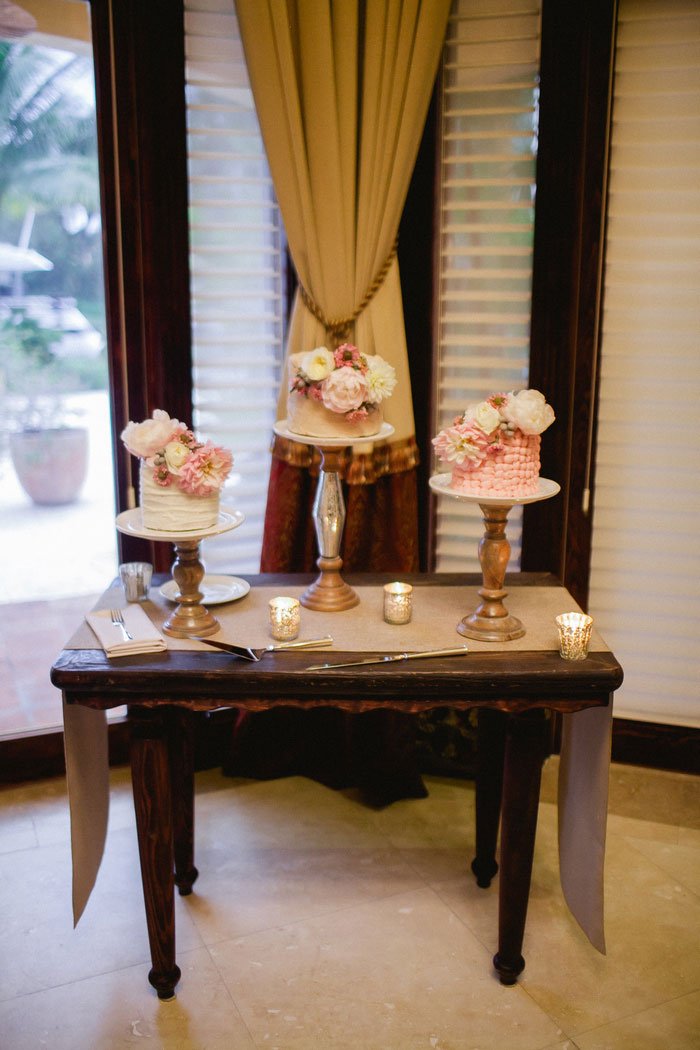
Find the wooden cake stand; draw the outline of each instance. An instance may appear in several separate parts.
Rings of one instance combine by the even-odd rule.
[[[450,487],[451,473],[441,473],[430,477],[429,484],[433,492],[465,502],[478,504],[482,510],[485,532],[479,544],[479,556],[483,583],[478,593],[483,601],[474,612],[464,617],[457,627],[457,631],[464,636],[478,640],[500,642],[520,638],[527,632],[519,618],[509,614],[503,602],[508,593],[504,588],[505,575],[511,549],[505,531],[508,514],[513,506],[527,504],[554,497],[560,490],[559,483],[540,477],[538,493],[522,497],[497,496],[491,497],[454,491]]]
[[[172,566],[172,575],[179,589],[175,600],[179,603],[162,628],[165,633],[174,637],[185,638],[192,635],[207,636],[219,630],[219,622],[201,603],[203,596],[199,589],[205,571],[199,555],[199,544],[202,539],[222,534],[240,526],[245,519],[242,512],[229,508],[220,508],[219,520],[213,527],[193,533],[166,532],[145,528],[142,523],[142,511],[139,507],[120,513],[116,519],[117,529],[125,534],[152,540],[174,543],[176,556]]]
[[[290,431],[284,419],[274,425],[274,432],[281,437],[317,448],[321,456],[321,467],[312,511],[319,552],[317,563],[321,573],[300,598],[301,605],[314,610],[329,612],[340,611],[354,607],[360,600],[357,594],[341,577],[342,560],[340,553],[346,514],[341,484],[340,471],[343,450],[348,447],[387,440],[394,432],[394,426],[384,423],[377,434],[351,441],[346,438],[322,438],[299,435]]]

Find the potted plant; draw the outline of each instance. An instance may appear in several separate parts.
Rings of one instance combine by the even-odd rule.
[[[9,447],[11,459],[19,481],[27,495],[37,504],[65,504],[77,500],[85,480],[88,463],[88,429],[72,421],[66,412],[63,397],[76,382],[53,350],[62,335],[60,331],[44,327],[24,310],[8,310],[0,323],[1,369],[7,405],[5,414],[9,424]]]

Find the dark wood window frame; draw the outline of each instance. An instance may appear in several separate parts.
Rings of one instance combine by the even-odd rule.
[[[616,0],[586,0],[577,6],[543,0],[540,120],[533,275],[531,385],[546,391],[557,412],[557,425],[543,445],[543,473],[563,485],[560,498],[525,509],[522,569],[552,571],[585,607],[587,603],[594,479],[589,453],[595,442],[596,384],[608,135]],[[180,419],[192,419],[183,4],[169,0],[91,0],[95,61],[105,269],[117,508],[129,506],[130,463],[118,435],[128,419],[143,419],[162,406]],[[399,254],[418,444],[421,450],[420,491],[427,492],[433,422],[426,390],[430,390],[435,246],[435,181],[437,150],[437,101],[433,99],[400,230]],[[686,771],[697,769],[699,733],[691,730],[617,720],[613,758]],[[5,781],[62,772],[62,733],[51,732],[0,744]],[[121,558],[146,558],[161,572],[170,568],[168,546],[119,536]],[[425,499],[419,529],[422,570],[429,569],[430,499]],[[110,727],[111,759],[127,759],[125,726]],[[591,494],[587,509],[582,498],[587,487]]]
[[[192,419],[191,376],[191,338],[185,90],[184,5],[168,0],[91,0],[95,64],[105,266],[105,296],[110,355],[110,372],[117,510],[127,509],[133,466],[118,436],[127,421],[147,419],[155,408],[165,408],[178,419]],[[170,567],[168,546],[119,535],[121,558],[150,560],[160,571]]]

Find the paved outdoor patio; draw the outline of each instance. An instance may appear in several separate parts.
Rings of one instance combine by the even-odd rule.
[[[74,404],[90,433],[90,455],[87,480],[78,502],[62,506],[38,506],[33,503],[20,487],[6,448],[0,458],[0,543],[3,553],[0,572],[0,673],[5,686],[0,694],[0,734],[40,729],[61,724],[60,694],[49,681],[49,668],[65,640],[116,571],[117,556],[107,394],[99,392],[76,396]]]

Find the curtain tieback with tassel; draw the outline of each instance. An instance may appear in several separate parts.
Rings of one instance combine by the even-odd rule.
[[[325,328],[329,336],[334,338],[339,344],[349,337],[351,326],[369,304],[381,287],[397,253],[398,241],[397,236],[386,259],[353,314],[346,318],[335,320],[329,320],[302,284],[299,282],[299,293],[305,306]]]

